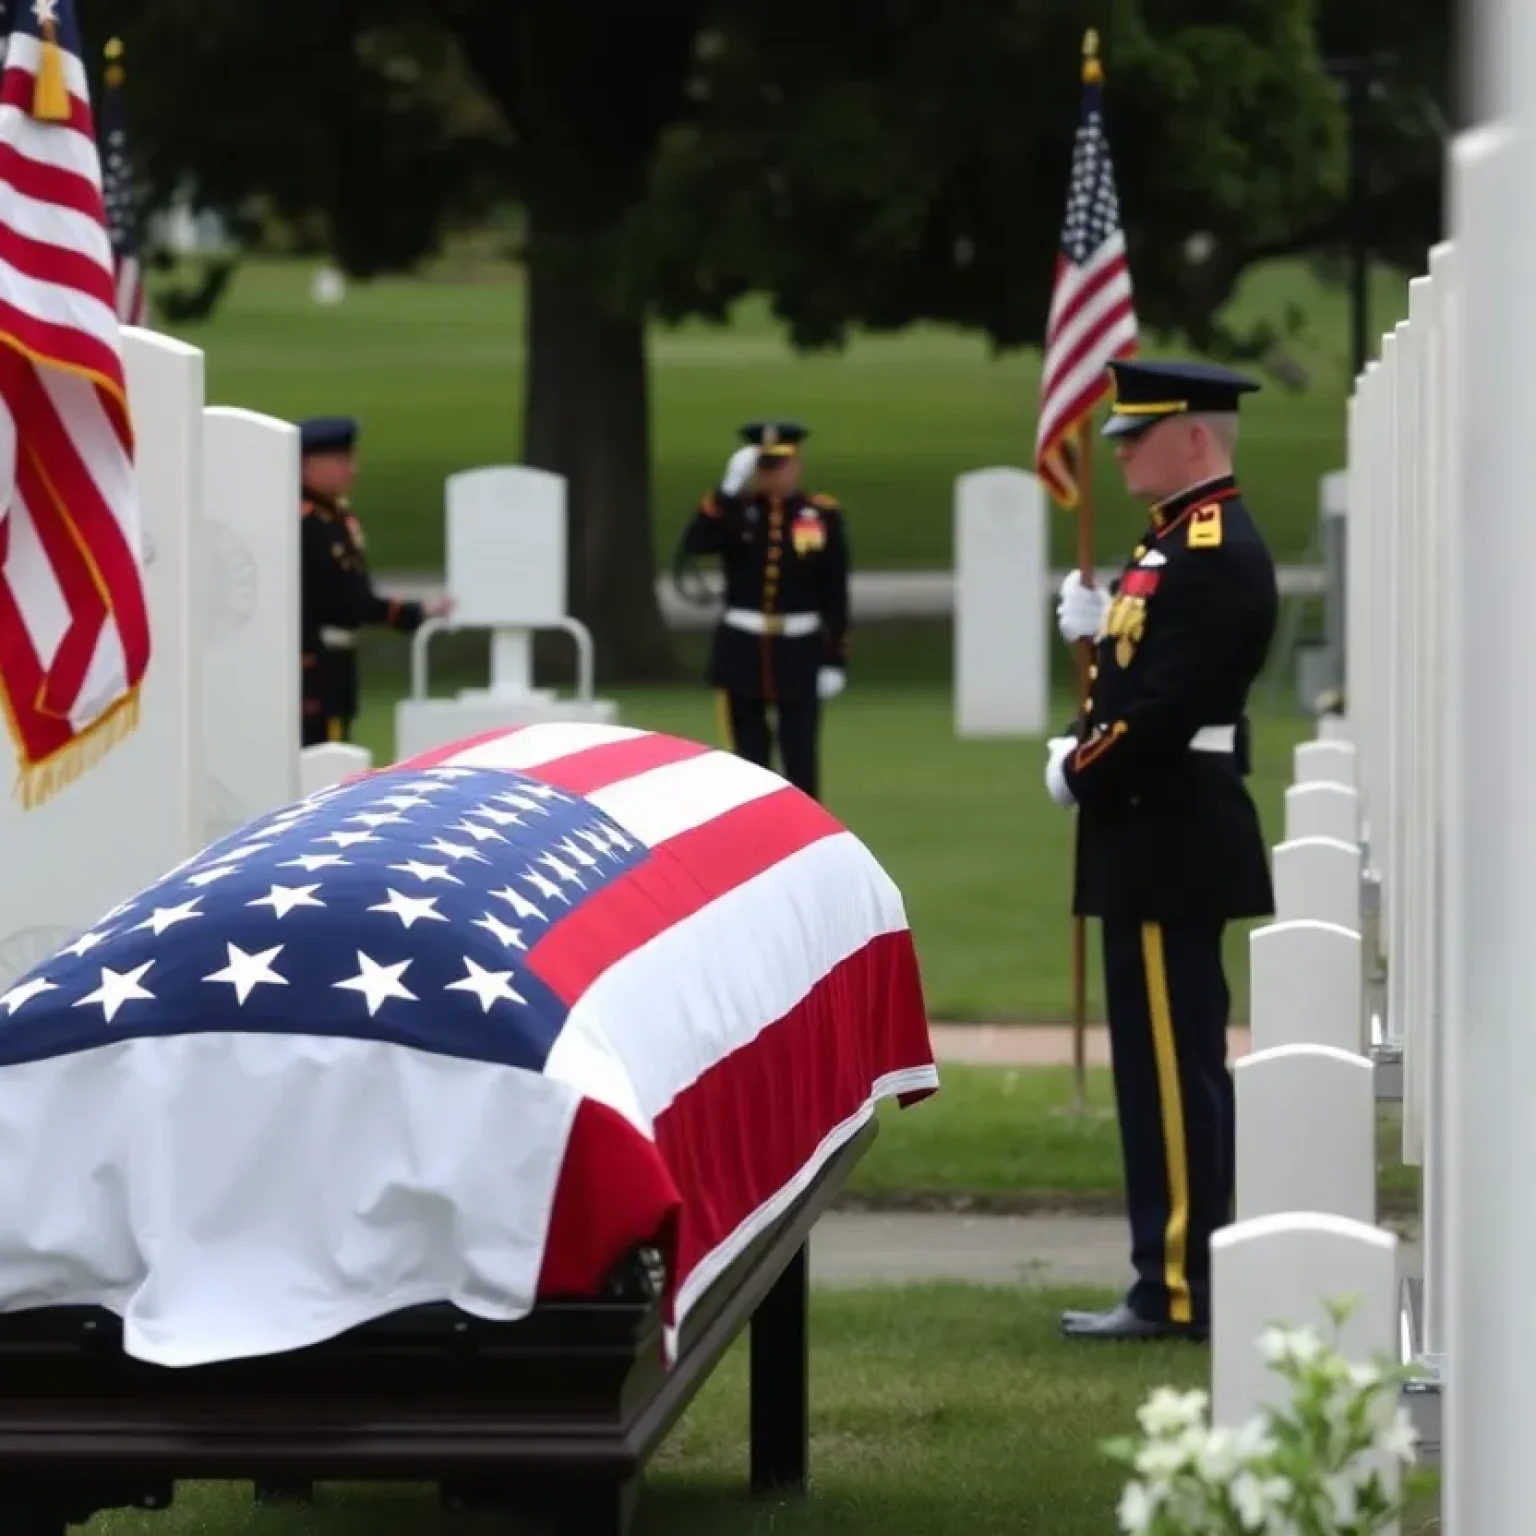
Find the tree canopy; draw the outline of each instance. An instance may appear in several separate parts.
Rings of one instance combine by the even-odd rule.
[[[1348,8],[1309,0],[1006,0],[654,0],[643,7],[596,0],[527,5],[477,0],[113,0],[113,22],[130,45],[134,157],[156,198],[189,187],[198,202],[238,219],[261,207],[311,230],[354,277],[409,267],[435,251],[447,231],[509,201],[526,209],[530,348],[525,430],[527,459],[570,479],[573,603],[595,629],[610,670],[633,675],[662,671],[669,651],[651,593],[644,324],[650,319],[719,318],[745,293],[766,293],[798,345],[837,346],[856,328],[896,329],[921,319],[959,323],[1008,348],[1038,342],[1043,329],[1080,93],[1079,52],[1085,26],[1102,29],[1109,129],[1143,323],[1215,352],[1245,345],[1220,331],[1216,317],[1246,267],[1267,257],[1329,247],[1340,236],[1345,182],[1344,111],[1324,58],[1402,35],[1403,2],[1442,32],[1414,40],[1373,112],[1372,132],[1394,146],[1374,225],[1399,260],[1416,261],[1437,234],[1440,85],[1449,0],[1365,0]]]

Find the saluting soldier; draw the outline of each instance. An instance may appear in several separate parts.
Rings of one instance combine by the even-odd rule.
[[[715,633],[707,677],[717,691],[722,732],[731,751],[756,763],[770,767],[773,741],[769,710],[775,715],[783,776],[805,793],[818,798],[821,707],[845,687],[849,616],[849,547],[844,516],[836,497],[801,490],[801,446],[809,431],[793,421],[760,421],[741,428],[745,445],[730,458],[720,487],[703,498],[682,537],[676,557],[679,570],[689,556],[720,555],[725,575],[725,607]]]
[[[1279,614],[1275,566],[1232,475],[1239,399],[1258,384],[1227,370],[1194,363],[1112,363],[1116,395],[1106,427],[1131,495],[1152,503],[1150,523],[1110,593],[1082,585],[1074,573],[1063,586],[1057,614],[1064,639],[1096,641],[1091,691],[1074,734],[1049,741],[1045,783],[1058,804],[1078,808],[1074,912],[1101,919],[1105,989],[1136,1280],[1121,1303],[1105,1313],[1068,1312],[1062,1322],[1068,1336],[1112,1340],[1208,1336],[1211,1235],[1233,1217],[1233,1087],[1225,1055],[1230,998],[1221,955],[1224,926],[1232,920],[1268,916],[1275,906],[1265,840],[1247,787],[1246,700],[1266,661]]]
[[[374,589],[364,555],[364,533],[347,500],[356,474],[357,421],[344,417],[322,417],[301,422],[302,490],[301,589],[302,745],[347,739],[358,708],[357,634],[363,626],[387,626],[409,635],[427,618],[451,611],[452,599],[442,598],[429,605],[381,597]]]

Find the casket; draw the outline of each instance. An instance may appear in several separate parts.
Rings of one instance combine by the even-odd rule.
[[[735,1336],[752,1322],[752,1480],[761,1486],[804,1486],[807,1445],[807,1235],[873,1137],[880,1100],[913,1101],[937,1087],[914,949],[899,891],[866,847],[823,808],[766,770],[693,742],[619,726],[553,723],[473,739],[337,786],[247,824],[116,908],[0,998],[0,1172],[11,1197],[0,1211],[0,1532],[52,1536],[103,1507],[164,1507],[180,1479],[235,1479],[300,1493],[317,1479],[433,1481],[453,1505],[500,1504],[574,1531],[625,1530],[647,1458]]]

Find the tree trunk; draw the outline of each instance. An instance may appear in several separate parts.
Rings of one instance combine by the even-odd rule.
[[[650,498],[651,481],[648,372],[644,319],[617,311],[606,301],[587,259],[601,238],[595,230],[587,243],[554,228],[536,205],[529,208],[527,334],[524,458],[529,465],[563,475],[568,487],[570,600],[572,612],[592,629],[599,676],[607,681],[655,681],[676,679],[681,671],[657,599]]]

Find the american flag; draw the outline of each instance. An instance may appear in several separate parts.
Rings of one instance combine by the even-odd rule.
[[[128,155],[121,42],[114,40],[108,44],[102,108],[102,125],[104,196],[108,233],[113,253],[117,315],[124,325],[141,326],[145,316],[145,294],[137,245],[131,181],[131,167]]]
[[[1075,435],[1109,388],[1108,362],[1135,354],[1138,329],[1109,146],[1104,126],[1102,70],[1092,41],[1084,67],[1081,115],[1075,141],[1067,203],[1046,334],[1035,471],[1056,501],[1068,509],[1077,507],[1080,492]]]
[[[65,786],[135,725],[138,688],[149,664],[150,636],[140,561],[139,514],[111,244],[107,230],[99,158],[72,0],[30,0],[14,7],[0,87],[0,445],[0,604],[0,690],[21,760],[21,799],[32,806]]]
[[[675,1323],[886,1097],[921,1097],[937,1085],[914,949],[899,892],[860,840],[780,777],[723,751],[629,727],[555,722],[492,734],[360,778],[253,821],[119,907],[0,996],[0,1155],[20,1160],[0,1220],[0,1311],[87,1297],[124,1315],[129,1349],[143,1358],[180,1365],[301,1347],[406,1305],[444,1300],[491,1319],[521,1316],[540,1296],[590,1294],[628,1248],[668,1231]]]

